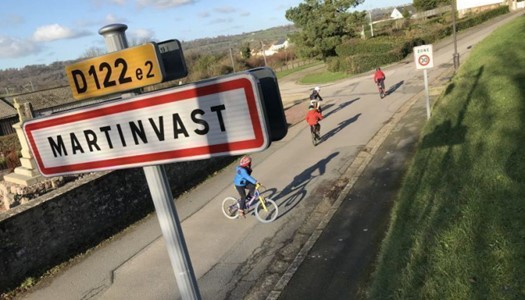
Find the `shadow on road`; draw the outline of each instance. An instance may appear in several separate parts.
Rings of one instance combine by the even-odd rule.
[[[404,80],[401,81],[392,86],[386,91],[386,95],[389,95],[396,91],[400,86],[404,84]]]
[[[324,117],[327,117],[339,111],[357,101],[361,99],[359,97],[354,99],[353,99],[346,102],[340,104],[333,110],[324,115]],[[325,109],[330,107],[334,105],[332,105],[328,106],[328,104]]]
[[[361,115],[361,113],[358,113],[353,117],[344,121],[339,123],[337,127],[331,130],[324,135],[321,136],[320,143],[321,143],[327,140],[332,137],[346,127],[354,122],[358,120],[358,119]]]
[[[321,176],[325,173],[327,164],[340,153],[338,152],[334,152],[325,158],[320,160],[320,161],[306,169],[298,175],[294,177],[294,180],[272,199],[278,203],[279,209],[279,218],[286,214],[296,206],[300,201],[304,199],[307,193],[306,187],[309,182],[316,177]]]

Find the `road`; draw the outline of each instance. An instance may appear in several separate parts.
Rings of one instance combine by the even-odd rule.
[[[421,104],[424,86],[422,71],[416,71],[412,58],[384,68],[391,94],[381,101],[370,73],[321,86],[325,118],[322,122],[322,143],[316,147],[311,144],[309,129],[300,117],[306,112],[305,103],[295,105],[298,95],[307,94],[312,87],[299,85],[285,80],[279,82],[285,105],[289,108],[287,114],[298,123],[290,128],[286,137],[263,152],[254,154],[254,176],[270,189],[271,196],[279,205],[280,217],[272,224],[261,224],[252,216],[239,220],[228,220],[222,214],[220,208],[222,199],[236,193],[232,185],[234,166],[230,166],[176,200],[176,206],[201,294],[203,299],[263,299],[271,293],[277,298],[284,289],[274,287],[278,283],[285,288],[297,268],[289,268],[292,262],[298,262],[298,254],[310,251],[315,243],[311,236],[320,236],[319,225],[328,223],[348,194],[370,160],[369,156],[375,152],[391,131],[393,121],[402,116],[398,112],[407,110],[415,103]],[[156,215],[151,216],[100,246],[52,278],[46,279],[22,299],[178,299],[180,295]],[[452,40],[448,40],[434,46],[434,68],[428,71],[430,86],[441,81],[452,65]],[[510,18],[505,19],[458,35],[458,49],[461,59],[467,57],[470,48]],[[355,215],[341,207],[349,215],[333,218],[351,223]],[[283,292],[287,299],[296,299],[293,293]]]

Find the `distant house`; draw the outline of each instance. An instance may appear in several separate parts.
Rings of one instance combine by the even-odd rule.
[[[405,6],[401,6],[395,7],[390,15],[391,18],[394,19],[400,19],[404,18],[404,15],[402,15],[406,12],[408,12],[408,16],[410,17],[416,13],[416,9],[411,5],[407,5]]]
[[[277,42],[273,44],[267,49],[263,49],[263,51],[260,50],[262,49],[252,49],[251,54],[253,56],[270,56],[275,54],[282,50],[287,49],[289,46],[289,42],[286,38],[282,38],[277,41]]]
[[[265,55],[270,56],[280,51],[281,50],[287,49],[289,45],[289,43],[287,39],[281,38],[275,43],[267,50],[265,50]]]

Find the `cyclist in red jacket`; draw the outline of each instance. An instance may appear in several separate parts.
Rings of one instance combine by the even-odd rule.
[[[384,82],[386,78],[385,74],[383,72],[380,67],[377,67],[374,76],[374,81],[377,85],[380,92],[381,99],[382,98],[385,96],[385,87]]]
[[[310,125],[311,131],[315,134],[317,138],[319,138],[320,126],[319,121],[323,119],[324,117],[321,112],[314,107],[314,106],[310,105],[309,107],[309,111],[307,113],[305,118],[306,122]]]

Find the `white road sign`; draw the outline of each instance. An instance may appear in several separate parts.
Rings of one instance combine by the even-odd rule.
[[[249,74],[241,74],[192,84],[86,108],[38,119],[29,120],[23,124],[24,131],[41,173],[48,176],[126,168],[208,158],[213,156],[234,155],[263,150],[269,146],[269,141],[263,108],[257,86],[257,79]]]
[[[421,45],[423,46],[418,46],[413,48],[414,57],[415,59],[416,69],[423,69],[432,68],[433,66],[433,56],[432,45]]]

